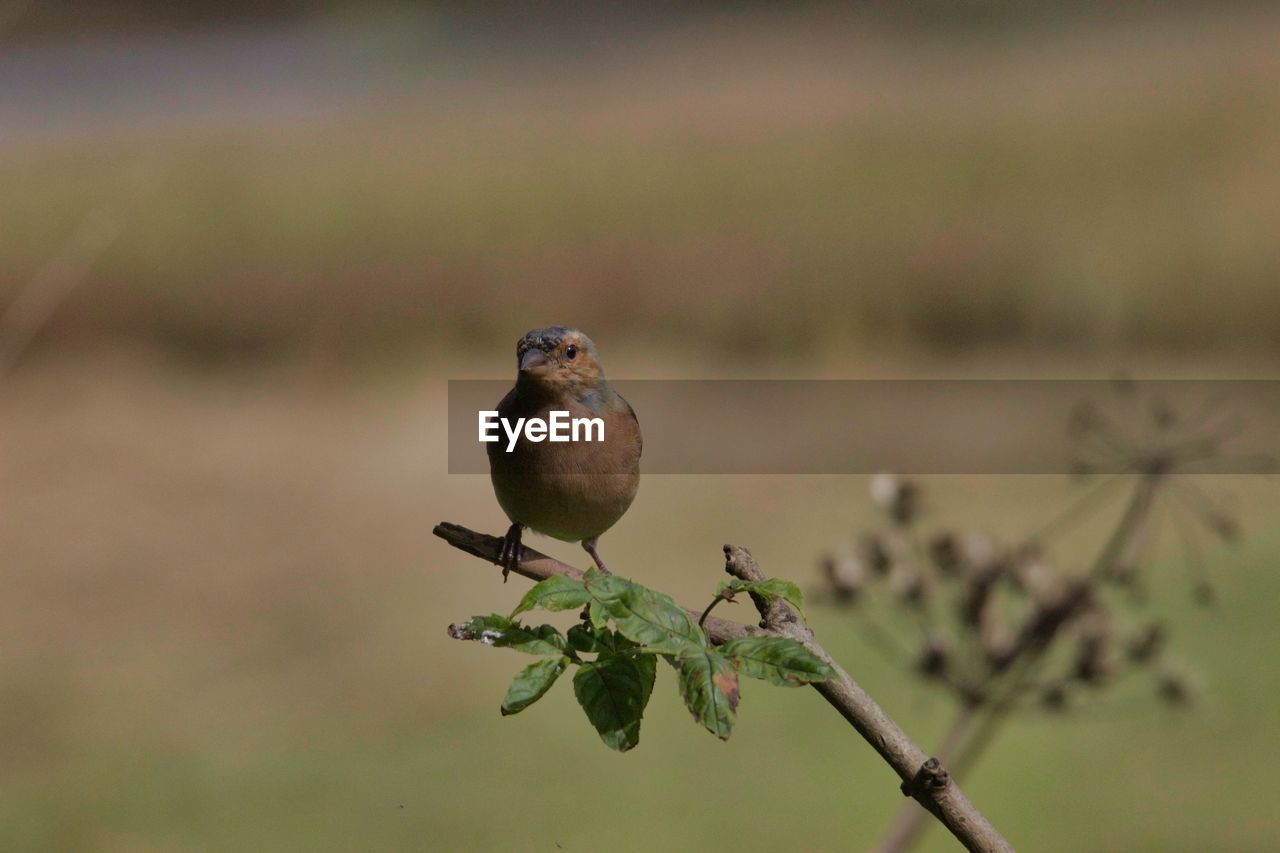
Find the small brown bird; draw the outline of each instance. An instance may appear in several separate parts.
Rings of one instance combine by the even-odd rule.
[[[524,527],[564,541],[580,541],[601,571],[609,572],[597,551],[597,539],[621,518],[633,501],[638,488],[642,441],[638,421],[630,405],[609,386],[592,341],[579,330],[558,326],[528,331],[517,344],[518,373],[514,387],[497,406],[499,417],[513,424],[520,418],[549,420],[552,411],[567,411],[570,418],[597,418],[603,421],[603,441],[532,442],[523,431],[510,453],[505,442],[487,444],[491,478],[499,504],[512,523],[504,540],[501,557],[505,577],[521,561],[521,538]]]

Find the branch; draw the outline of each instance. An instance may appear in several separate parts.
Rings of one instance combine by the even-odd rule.
[[[877,848],[878,853],[900,853],[911,849],[919,838],[925,826],[925,812],[908,802],[903,804]],[[961,774],[961,770],[953,760],[956,752],[971,728],[975,717],[975,707],[966,704],[961,709],[937,750],[943,761],[952,768],[951,774],[954,779]]]
[[[902,779],[901,790],[930,812],[970,851],[1010,851],[1014,850],[964,794],[938,761],[930,758],[831,657],[789,607],[777,600],[768,601],[752,596],[762,617],[759,628],[709,616],[702,626],[711,642],[718,645],[736,637],[765,634],[788,636],[800,642],[834,668],[836,679],[812,685],[865,739]],[[503,539],[481,534],[458,525],[441,522],[432,532],[458,549],[497,565]],[[521,563],[512,571],[536,582],[558,574],[581,580],[582,572],[525,546]],[[725,545],[726,571],[739,578],[758,581],[766,578],[746,549]],[[697,620],[700,610],[688,611]]]

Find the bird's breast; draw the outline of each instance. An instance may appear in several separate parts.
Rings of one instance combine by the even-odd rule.
[[[552,410],[567,411],[570,418],[600,418],[604,425],[602,441],[586,440],[559,442],[529,440],[523,430],[509,453],[506,441],[487,444],[494,490],[508,518],[546,534],[573,542],[598,536],[614,524],[629,507],[638,489],[641,442],[638,424],[625,403],[596,412],[574,401],[553,402],[534,407],[521,406],[521,401],[510,393],[498,407],[499,415],[513,425],[520,418],[549,420]]]

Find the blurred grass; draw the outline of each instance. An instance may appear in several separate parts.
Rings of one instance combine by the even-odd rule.
[[[642,324],[653,337],[800,354],[849,344],[932,349],[1017,344],[1074,349],[1273,349],[1280,338],[1280,200],[1280,56],[1273,50],[1280,19],[1272,9],[1076,21],[1063,29],[948,35],[878,30],[829,12],[743,16],[611,44],[615,51],[497,55],[504,43],[405,59],[402,32],[381,61],[399,65],[398,80],[319,117],[189,126],[158,115],[129,127],[0,149],[1,300],[50,253],[86,210],[104,202],[122,207],[125,234],[44,340],[100,335],[151,340],[216,356],[383,349],[430,340],[479,349],[541,319],[574,322],[599,336],[622,335]],[[378,56],[377,29],[363,50]]]

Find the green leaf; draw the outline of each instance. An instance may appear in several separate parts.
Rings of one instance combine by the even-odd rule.
[[[448,629],[449,635],[456,639],[479,641],[487,645],[493,645],[513,623],[510,618],[497,614],[485,616],[475,616],[461,624],[451,624]]]
[[[533,628],[515,623],[494,645],[500,647],[508,647],[531,655],[562,655],[567,647],[566,638],[553,626],[544,624]]]
[[[694,653],[707,646],[705,636],[692,617],[667,596],[616,576],[598,574],[587,578],[587,588],[594,600],[602,604],[622,634],[631,640],[656,652],[677,655]]]
[[[635,660],[625,655],[609,655],[579,666],[573,680],[575,695],[604,743],[612,749],[625,752],[638,744],[641,718],[649,695],[645,674]]]
[[[472,640],[497,647],[507,647],[530,654],[539,655],[561,655],[567,647],[566,639],[554,626],[546,625],[530,628],[499,614],[493,614],[486,616],[476,616],[461,625],[449,625],[449,634],[457,639]]]
[[[567,631],[567,641],[570,648],[578,652],[593,652],[597,651],[596,635],[590,625],[581,623],[573,626]]]
[[[835,677],[835,672],[829,665],[796,640],[780,637],[741,637],[729,641],[720,647],[720,652],[737,663],[742,674],[782,686],[798,686],[810,682],[830,680]]]
[[[592,626],[599,631],[604,631],[607,627],[609,618],[609,614],[603,603],[597,599],[592,599],[589,604],[589,620]]]
[[[588,621],[598,634],[607,629],[609,616],[608,612],[603,603],[590,594],[592,583],[605,576],[593,566],[584,575],[584,586],[588,589],[588,593],[591,597],[588,606]]]
[[[607,630],[596,633],[597,651],[612,653],[638,648],[638,644],[632,641],[618,631]]]
[[[555,575],[536,584],[526,592],[519,604],[511,614],[512,618],[523,612],[538,608],[554,611],[560,611],[582,607],[590,599],[583,582],[561,575]]]
[[[646,703],[656,675],[656,655],[648,651],[631,651],[641,649],[638,645],[617,631],[595,631],[585,624],[580,624],[570,628],[567,638],[570,648],[578,652],[591,652],[607,655],[618,654],[626,651],[637,663],[645,677],[646,689]]]
[[[803,609],[803,596],[801,590],[796,584],[782,579],[772,578],[757,582],[745,581],[737,577],[720,583],[717,589],[717,595],[721,595],[726,591],[755,593],[767,599],[781,598],[794,608],[801,617],[807,622],[807,618]]]
[[[739,679],[731,661],[714,649],[706,648],[697,653],[676,658],[673,662],[677,669],[680,693],[686,705],[697,721],[722,740],[729,739],[735,719],[739,696]]]
[[[757,592],[781,598],[794,608],[801,617],[807,621],[803,608],[803,596],[799,587],[795,583],[782,579],[772,578],[754,585]]]
[[[513,679],[501,706],[502,716],[518,713],[541,698],[552,686],[568,665],[568,659],[564,657],[556,659],[540,660],[520,670]]]
[[[646,706],[651,695],[656,680],[657,662],[657,656],[653,654],[637,654],[632,658],[635,663],[640,674],[644,690],[641,703]]]

